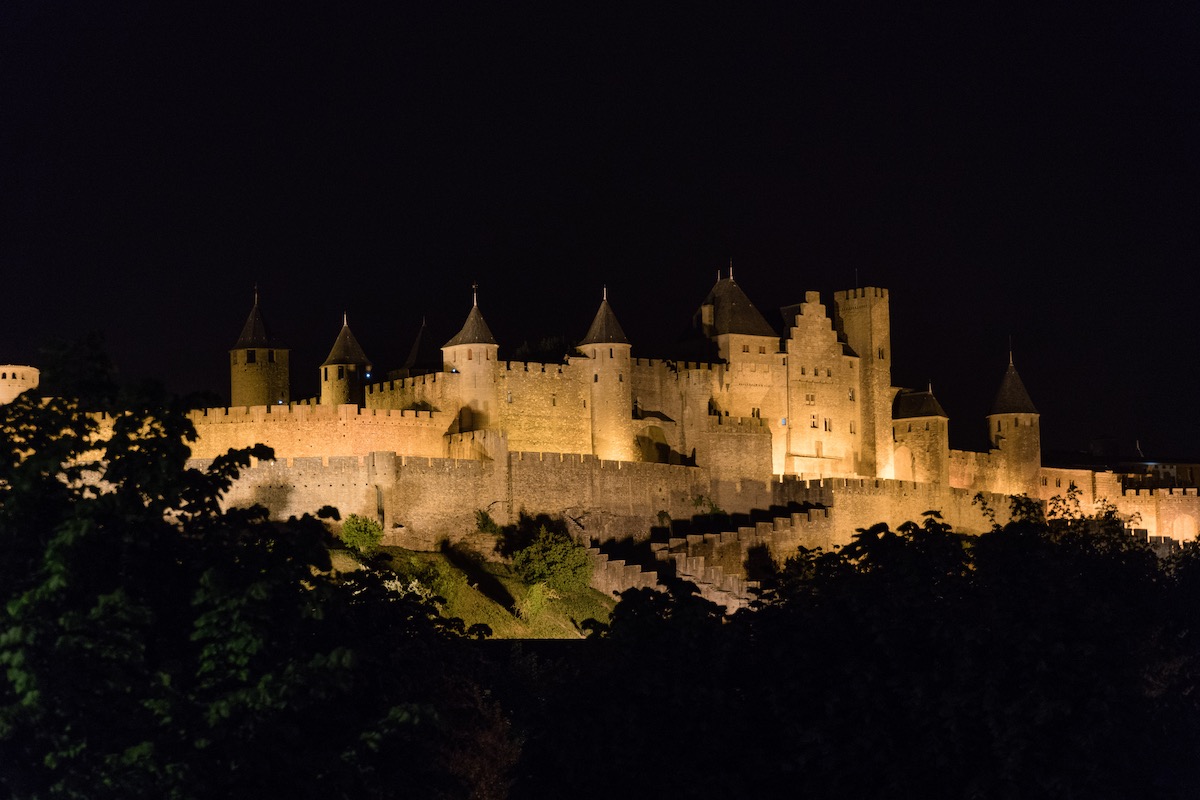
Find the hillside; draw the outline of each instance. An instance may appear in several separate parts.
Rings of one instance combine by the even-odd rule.
[[[473,551],[454,549],[438,552],[422,552],[384,546],[379,552],[389,557],[385,567],[394,571],[401,586],[444,598],[441,608],[445,616],[461,618],[467,626],[478,623],[489,625],[495,638],[571,639],[584,637],[583,622],[590,618],[606,623],[616,600],[590,588],[578,593],[558,595],[540,588],[526,586],[506,562],[485,560]],[[348,571],[358,568],[358,563],[346,550],[333,553],[335,570]]]

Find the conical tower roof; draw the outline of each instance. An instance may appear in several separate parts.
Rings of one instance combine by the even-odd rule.
[[[421,325],[408,356],[403,365],[404,370],[407,370],[410,374],[429,370],[438,370],[442,365],[442,355],[431,339],[425,319],[423,317]]]
[[[468,344],[497,344],[476,303],[472,308],[462,328],[455,337],[446,343],[443,347]]]
[[[613,343],[622,344],[630,344],[607,300],[607,294],[605,290],[602,301],[590,327],[580,346],[590,344],[609,344]]]
[[[897,395],[893,405],[893,419],[901,419],[923,417],[949,417],[936,399],[931,388],[927,391],[909,390],[901,390]]]
[[[774,330],[731,276],[723,279],[719,278],[704,300],[703,305],[712,305],[714,309],[712,335],[739,334],[777,337],[778,333]]]
[[[349,328],[347,318],[344,314],[343,325],[329,354],[322,366],[339,365],[370,365],[370,361]]]
[[[1026,389],[1013,364],[1010,355],[1010,361],[992,406],[990,415],[1021,413],[1038,414]]]
[[[258,293],[256,289],[252,308],[240,335],[233,349],[243,349],[260,348],[277,346],[268,335],[259,306]]]

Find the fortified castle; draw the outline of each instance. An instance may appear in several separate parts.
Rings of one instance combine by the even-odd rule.
[[[1195,539],[1200,507],[1196,489],[1127,489],[1120,473],[1043,467],[1038,413],[1010,358],[986,421],[991,447],[984,453],[949,448],[949,419],[932,392],[892,386],[889,292],[876,286],[836,292],[829,308],[815,291],[782,310],[784,336],[771,327],[729,272],[715,283],[694,314],[685,348],[690,360],[636,358],[606,294],[573,354],[558,363],[501,361],[496,341],[475,298],[460,331],[432,359],[424,326],[404,367],[381,379],[345,320],[320,371],[320,396],[296,401],[291,398],[289,350],[270,337],[256,298],[241,334],[230,351],[231,407],[192,412],[198,435],[192,458],[201,463],[234,448],[260,443],[273,447],[276,460],[255,464],[233,488],[228,503],[262,503],[280,518],[328,505],[381,520],[388,543],[422,550],[472,535],[477,509],[506,524],[523,511],[566,515],[580,539],[597,546],[595,584],[605,590],[655,583],[651,567],[611,560],[605,542],[648,539],[654,557],[699,584],[705,594],[734,608],[747,602],[744,562],[751,547],[766,546],[778,558],[800,546],[827,546],[848,542],[856,529],[881,522],[897,525],[934,509],[960,531],[981,532],[1006,515],[1012,495],[1045,500],[1073,494],[1083,514],[1109,503],[1145,536]],[[731,531],[690,533],[687,520],[715,512],[732,516]],[[31,368],[0,368],[28,383]]]

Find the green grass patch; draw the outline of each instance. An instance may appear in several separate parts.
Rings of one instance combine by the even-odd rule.
[[[606,623],[616,601],[589,587],[569,592],[553,592],[542,586],[528,587],[509,565],[501,562],[480,560],[462,552],[438,553],[412,551],[394,547],[381,547],[380,551],[391,556],[390,566],[403,586],[414,585],[444,598],[446,602],[441,606],[444,616],[461,618],[467,626],[478,623],[489,625],[495,638],[575,638],[584,636],[581,626],[584,620],[592,618]]]

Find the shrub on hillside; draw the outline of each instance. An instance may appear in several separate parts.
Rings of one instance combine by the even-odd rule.
[[[592,572],[592,563],[587,550],[565,533],[541,526],[532,542],[513,555],[513,567],[526,583],[531,585],[543,583],[552,590],[563,593],[579,592],[589,585]]]
[[[379,522],[372,519],[354,514],[350,514],[343,525],[340,537],[345,545],[364,555],[368,555],[378,547],[382,539],[383,529]]]

